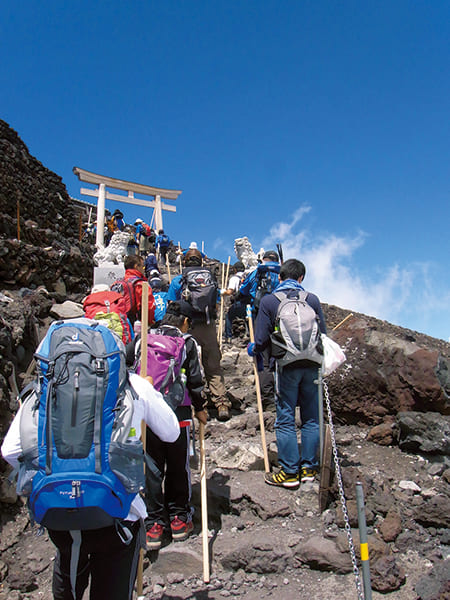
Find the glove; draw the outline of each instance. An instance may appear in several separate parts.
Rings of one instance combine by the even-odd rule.
[[[254,357],[255,355],[254,349],[255,345],[255,343],[254,342],[250,342],[247,347],[247,353],[250,357]]]

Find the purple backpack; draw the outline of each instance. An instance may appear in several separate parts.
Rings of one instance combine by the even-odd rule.
[[[147,374],[153,378],[153,384],[156,390],[160,391],[168,405],[175,410],[179,405],[184,404],[186,387],[186,375],[182,366],[186,358],[185,341],[183,337],[175,337],[153,333],[149,333],[147,337]],[[141,340],[139,340],[136,346],[136,372],[140,375],[140,364]]]

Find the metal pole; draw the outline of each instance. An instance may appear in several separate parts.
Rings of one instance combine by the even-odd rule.
[[[356,482],[356,494],[360,543],[360,551],[362,568],[364,595],[364,600],[372,600],[372,595],[369,556],[367,537],[367,531],[365,513],[363,488],[361,482]]]
[[[320,460],[319,464],[322,465],[323,457],[323,446],[324,428],[323,405],[323,399],[322,376],[322,370],[320,367],[318,370],[318,377],[317,381],[318,389],[318,397],[319,419],[319,429],[320,443],[319,447],[320,451]]]

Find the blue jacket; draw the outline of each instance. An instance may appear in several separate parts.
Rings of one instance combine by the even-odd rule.
[[[270,343],[270,334],[274,331],[277,313],[280,302],[274,293],[270,293],[262,298],[255,325],[255,353],[261,353]],[[314,294],[309,292],[306,301],[314,310],[319,318],[319,328],[322,333],[326,333],[326,326],[324,317],[319,298]],[[288,295],[293,295],[300,289],[304,289],[295,280],[284,280],[274,291],[274,292],[284,290]]]
[[[168,247],[170,244],[170,238],[166,235],[168,234],[157,235],[156,241],[155,243],[157,248],[166,247]],[[165,243],[160,243],[163,241],[163,237],[165,240],[167,237],[168,242],[164,244]]]

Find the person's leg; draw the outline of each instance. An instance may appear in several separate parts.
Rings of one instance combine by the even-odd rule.
[[[275,425],[279,463],[285,472],[291,474],[297,474],[299,469],[299,455],[297,435],[295,420],[295,412],[299,390],[299,384],[301,377],[298,369],[289,366],[283,368],[279,375],[279,391],[276,400],[276,420]]]
[[[274,375],[270,368],[270,360],[271,354],[269,346],[261,353],[263,358],[263,364],[264,368],[263,371],[259,372],[259,378],[260,388],[262,400],[264,404],[271,404],[274,400]]]
[[[146,431],[147,452],[150,464],[146,464],[145,475],[146,484],[145,493],[145,502],[148,514],[145,522],[147,530],[155,523],[165,526],[166,522],[165,507],[165,503],[163,491],[163,482],[165,473],[166,449],[166,443],[161,441],[148,427]]]
[[[300,388],[300,403],[301,431],[301,466],[312,469],[318,470],[318,453],[320,436],[319,427],[318,385],[318,370],[315,368],[303,368],[302,378]]]
[[[131,600],[137,572],[139,553],[143,540],[142,524],[140,520],[133,522],[123,521],[122,525],[128,529],[132,536],[131,540],[127,545],[117,533],[116,526],[87,532],[83,534],[89,534],[89,543],[91,567],[91,577],[90,600]]]
[[[167,445],[167,466],[165,484],[165,491],[166,501],[169,513],[169,517],[171,521],[177,516],[185,522],[191,519],[191,513],[189,503],[191,495],[191,486],[189,462],[189,427],[181,427],[180,431],[180,435],[176,441]]]
[[[72,588],[70,577],[70,568],[72,552],[73,539],[68,531],[59,531],[49,530],[49,535],[57,550],[57,554],[55,558],[53,574],[52,588],[54,600],[73,600]],[[80,555],[78,560],[76,588],[76,600],[81,600],[88,584],[90,569],[89,556],[83,543],[80,549]]]
[[[212,395],[214,404],[224,404],[230,408],[231,404],[227,397],[222,368],[220,364],[221,356],[220,349],[218,344],[215,323],[205,324],[207,323],[200,323],[193,326],[191,333],[194,338],[200,345],[202,350],[201,355],[201,359],[209,389]]]

